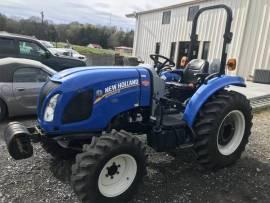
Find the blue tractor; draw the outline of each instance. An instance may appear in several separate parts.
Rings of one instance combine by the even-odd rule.
[[[209,64],[206,60],[192,59],[183,71],[173,71],[174,62],[164,56],[156,55],[151,55],[155,65],[142,65],[134,67],[99,67],[77,68],[65,70],[55,75],[45,84],[40,93],[38,109],[38,126],[28,128],[17,122],[10,123],[5,130],[5,138],[10,155],[17,160],[28,158],[33,155],[33,147],[31,143],[40,142],[44,149],[54,157],[58,159],[73,159],[71,182],[75,192],[83,202],[118,202],[125,201],[131,197],[146,173],[146,157],[145,146],[137,134],[147,134],[147,144],[158,152],[164,152],[179,148],[191,148],[196,152],[199,163],[209,169],[219,169],[233,164],[239,159],[247,144],[251,133],[252,121],[252,109],[246,97],[234,91],[230,91],[226,88],[232,85],[245,87],[245,81],[241,77],[225,75],[225,67],[234,68],[234,62],[227,64],[227,46],[231,41],[233,35],[230,31],[232,20],[232,10],[223,4],[200,9],[194,18],[189,53],[189,58],[192,58],[192,53],[198,37],[196,33],[198,17],[205,11],[215,9],[225,9],[227,13],[227,20],[220,69],[217,73],[209,74]]]

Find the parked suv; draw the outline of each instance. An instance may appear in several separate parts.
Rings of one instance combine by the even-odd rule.
[[[13,34],[5,32],[0,32],[0,58],[10,57],[19,58],[24,58],[39,61],[57,71],[75,67],[79,67],[86,66],[86,64],[84,61],[76,59],[69,57],[61,56],[57,56],[50,52],[39,40],[34,37],[25,36],[21,35]]]

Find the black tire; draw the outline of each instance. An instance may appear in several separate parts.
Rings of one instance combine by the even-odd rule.
[[[194,147],[199,163],[208,169],[216,170],[233,164],[239,159],[247,144],[251,133],[252,121],[253,116],[252,111],[249,100],[243,95],[234,91],[230,91],[222,90],[210,98],[204,105],[201,109],[196,119],[195,123],[194,128],[196,135],[196,141]],[[229,119],[230,112],[237,112],[235,111],[241,112],[243,116],[242,123],[244,123],[245,129],[242,129],[242,138],[238,139],[239,145],[236,144],[235,151],[231,150],[231,153],[225,154],[220,148],[220,143],[224,142],[224,146],[228,145],[233,142],[235,135],[236,137],[237,128],[234,124],[230,127],[228,131],[225,131],[225,127],[222,128],[227,118]],[[225,143],[224,139],[227,137],[228,139]],[[240,124],[237,129],[241,128]]]
[[[0,99],[0,121],[4,121],[2,120],[6,119],[7,115],[8,111],[7,113],[7,107],[5,103],[5,102]]]
[[[53,158],[63,160],[68,160],[75,159],[77,152],[71,149],[66,149],[62,147],[55,141],[50,139],[46,139],[41,141],[41,145],[46,152],[50,154]]]
[[[136,191],[138,186],[146,172],[146,163],[145,146],[135,137],[130,135],[124,131],[116,132],[118,131],[114,131],[110,134],[104,135],[97,139],[95,143],[91,145],[84,146],[84,152],[76,156],[76,161],[72,168],[71,184],[75,192],[83,202],[125,202],[131,198]],[[98,185],[99,177],[109,160],[124,154],[128,154],[136,160],[137,168],[136,176],[130,186],[124,191],[117,196],[112,197],[104,196],[101,192]],[[107,166],[108,173],[109,175],[109,170]],[[119,173],[117,168],[117,174]]]

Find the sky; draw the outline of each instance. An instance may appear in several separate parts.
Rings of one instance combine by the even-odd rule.
[[[135,20],[125,17],[126,14],[132,13],[135,11],[142,11],[171,5],[188,1],[189,0],[0,0],[0,13],[10,17],[27,18],[34,16],[40,16],[40,12],[43,11],[44,13],[44,19],[52,21],[55,23],[67,23],[76,21],[82,23],[87,23],[97,25],[108,25],[120,27],[126,29],[130,29],[134,28]]]

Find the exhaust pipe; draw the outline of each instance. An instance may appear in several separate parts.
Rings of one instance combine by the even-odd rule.
[[[9,123],[5,130],[4,134],[5,142],[6,142],[9,154],[16,160],[20,160],[30,158],[33,154],[33,147],[30,139],[31,135],[27,128],[22,124],[18,122],[11,122],[13,123]]]

